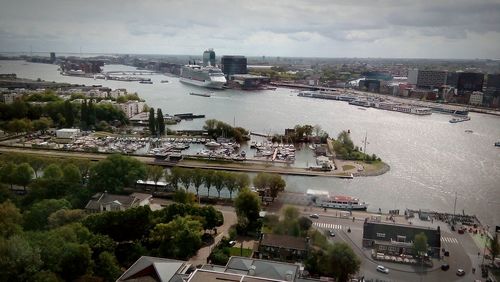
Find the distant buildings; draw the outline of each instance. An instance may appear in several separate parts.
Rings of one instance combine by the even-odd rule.
[[[478,91],[474,91],[470,96],[469,100],[469,104],[473,105],[480,106],[483,104],[483,96],[484,96],[483,92]]]
[[[216,66],[216,55],[214,50],[213,49],[209,49],[203,52],[203,66]]]
[[[18,99],[22,98],[23,94],[21,93],[12,92],[10,93],[5,93],[2,95],[3,99],[3,102],[6,104],[10,104],[14,103],[15,100]]]
[[[412,69],[408,71],[408,83],[414,85],[419,88],[423,88],[430,89],[441,87],[446,84],[447,74],[445,71],[427,70]]]
[[[144,107],[145,102],[137,101],[128,101],[124,103],[117,103],[113,105],[115,106],[123,111],[127,117],[128,118],[130,118],[142,112]]]
[[[248,73],[247,66],[247,58],[243,56],[222,56],[221,61],[221,69],[223,73],[227,76],[228,76],[236,74],[246,74]]]

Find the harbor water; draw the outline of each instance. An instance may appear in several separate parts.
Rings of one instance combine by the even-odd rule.
[[[215,92],[209,97],[202,97],[188,94],[207,90],[180,83],[177,78],[160,75],[148,76],[154,84],[143,84],[131,82],[96,80],[89,78],[62,76],[55,65],[27,63],[23,61],[0,61],[0,73],[16,73],[20,78],[41,79],[51,81],[91,85],[100,85],[112,88],[124,88],[131,92],[136,92],[152,107],[161,107],[164,113],[174,114],[183,113],[205,114],[207,118],[184,121],[170,128],[175,129],[200,129],[206,119],[214,118],[264,134],[283,133],[285,129],[300,124],[318,125],[333,137],[343,130],[350,129],[352,139],[356,145],[361,146],[366,133],[367,137],[367,154],[375,153],[391,166],[391,170],[382,176],[370,177],[360,177],[350,180],[332,178],[285,176],[288,191],[305,193],[307,189],[325,190],[337,194],[351,195],[369,203],[369,211],[396,209],[429,209],[453,214],[456,197],[456,213],[475,214],[484,224],[500,225],[500,148],[493,145],[500,140],[500,117],[471,113],[471,120],[454,124],[449,122],[451,115],[435,114],[427,116],[418,116],[395,112],[373,109],[362,110],[345,102],[298,97],[291,89],[279,88],[275,90],[255,91],[224,90]],[[104,71],[135,70],[130,66],[106,65]],[[169,83],[160,83],[167,79]]]

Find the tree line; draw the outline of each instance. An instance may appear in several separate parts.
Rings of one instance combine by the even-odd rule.
[[[205,125],[203,127],[204,130],[207,130],[209,136],[215,139],[220,137],[229,138],[234,138],[236,142],[240,143],[246,140],[249,140],[249,132],[245,129],[241,127],[234,127],[224,122],[214,119],[210,119],[205,121]]]

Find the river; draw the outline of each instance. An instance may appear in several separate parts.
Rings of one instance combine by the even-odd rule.
[[[434,114],[427,116],[418,116],[373,109],[361,110],[344,102],[314,99],[299,97],[289,89],[281,88],[263,91],[247,91],[229,90],[217,91],[209,98],[189,95],[188,92],[204,92],[199,88],[180,83],[177,78],[160,75],[150,76],[154,84],[141,84],[134,82],[106,81],[60,75],[55,65],[26,63],[22,61],[0,61],[0,73],[16,73],[19,77],[91,85],[98,84],[112,88],[125,88],[130,92],[136,92],[152,107],[161,107],[164,113],[172,114],[190,112],[197,114],[205,114],[207,118],[214,118],[261,133],[281,133],[297,124],[318,124],[332,136],[336,136],[341,130],[350,129],[352,139],[356,145],[361,145],[366,133],[368,138],[367,152],[376,154],[391,166],[391,170],[382,176],[372,177],[359,177],[349,180],[331,178],[286,176],[287,191],[304,192],[310,188],[330,191],[334,193],[355,196],[370,204],[369,210],[376,211],[380,208],[385,212],[389,209],[427,209],[453,213],[455,199],[457,213],[476,214],[483,223],[500,226],[500,149],[492,144],[500,140],[500,117],[471,113],[471,121],[453,124],[449,123],[450,115]],[[205,119],[182,122],[171,129],[201,129]],[[104,70],[132,70],[135,68],[119,65],[106,65]],[[170,83],[159,83],[166,78]],[[465,133],[470,129],[474,133]]]

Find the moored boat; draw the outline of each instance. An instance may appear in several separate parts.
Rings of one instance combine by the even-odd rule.
[[[368,204],[364,202],[360,202],[359,198],[350,197],[352,196],[336,195],[332,195],[325,191],[320,191],[308,189],[306,194],[310,197],[315,200],[317,206],[325,208],[329,208],[349,210],[367,210]]]

